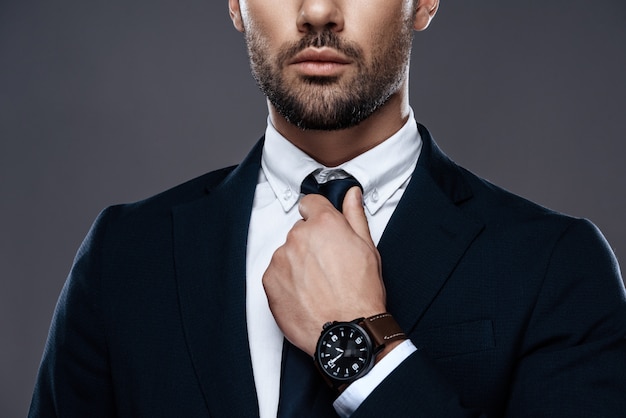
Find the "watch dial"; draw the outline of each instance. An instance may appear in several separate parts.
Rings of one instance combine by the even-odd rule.
[[[351,323],[335,324],[328,328],[325,332],[320,341],[318,351],[318,362],[326,374],[337,380],[352,380],[371,367],[371,342],[369,337],[360,326]]]

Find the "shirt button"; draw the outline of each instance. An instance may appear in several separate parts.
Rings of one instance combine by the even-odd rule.
[[[283,199],[286,201],[290,200],[293,194],[291,189],[290,188],[286,188],[283,194]]]
[[[379,199],[379,195],[377,189],[374,189],[372,193],[371,194],[371,198],[372,202],[377,203]]]

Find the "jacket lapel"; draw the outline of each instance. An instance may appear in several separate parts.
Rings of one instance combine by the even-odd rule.
[[[208,408],[212,416],[258,416],[258,405],[252,371],[247,334],[245,294],[246,254],[247,235],[251,209],[260,166],[262,146],[261,140],[244,161],[205,197],[174,209],[174,249],[178,287],[183,325],[191,358]]]
[[[409,184],[382,237],[378,247],[383,264],[383,272],[387,293],[387,306],[407,333],[412,330],[446,281],[470,244],[483,228],[482,223],[466,215],[459,207],[461,203],[471,198],[471,190],[461,175],[460,169],[441,152],[426,129],[419,125],[423,146],[419,161]]]

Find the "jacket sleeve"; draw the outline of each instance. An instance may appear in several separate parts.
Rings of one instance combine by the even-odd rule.
[[[519,362],[512,388],[508,411],[509,417],[536,416],[584,416],[607,417],[623,414],[626,410],[626,296],[618,264],[607,242],[594,225],[587,221],[575,221],[563,235],[554,250],[523,344],[523,355]]]
[[[100,252],[101,242],[106,230],[107,219],[111,210],[107,209],[98,217],[78,251],[71,271],[58,300],[36,382],[28,417],[114,417],[114,398],[107,354],[107,346],[99,292],[101,267]]]
[[[520,354],[512,368],[513,372],[509,385],[508,398],[502,401],[507,405],[505,417],[613,417],[625,413],[626,409],[626,295],[617,262],[608,244],[594,225],[584,220],[576,220],[563,232],[553,250],[521,344]],[[487,416],[484,412],[468,410],[461,403],[461,398],[452,385],[438,370],[435,363],[418,350],[389,375],[354,413],[353,417],[395,416],[444,417],[468,417]]]

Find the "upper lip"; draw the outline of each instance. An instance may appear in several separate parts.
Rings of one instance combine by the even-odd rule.
[[[335,50],[327,48],[320,49],[312,48],[308,48],[296,54],[289,62],[291,64],[297,64],[297,63],[314,61],[321,62],[331,62],[341,64],[347,64],[351,61],[344,55]]]

